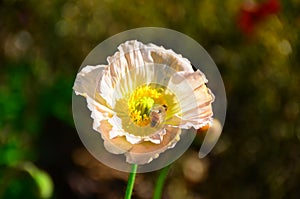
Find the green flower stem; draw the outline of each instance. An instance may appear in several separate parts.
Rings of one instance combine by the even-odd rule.
[[[125,197],[124,199],[131,199],[131,197],[134,185],[135,178],[137,169],[137,166],[138,168],[137,164],[133,164],[132,167],[131,172],[128,179],[128,182],[126,190]]]
[[[171,164],[163,168],[160,172],[155,186],[153,199],[161,199],[162,192],[165,180],[168,174]]]

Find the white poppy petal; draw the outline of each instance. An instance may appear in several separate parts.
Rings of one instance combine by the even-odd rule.
[[[96,89],[99,84],[103,70],[106,67],[102,65],[93,66],[87,65],[89,66],[84,67],[77,75],[73,88],[75,92],[76,95],[80,95],[85,97],[87,102],[87,106],[91,112],[91,116],[93,119],[93,129],[96,130],[98,129],[101,120],[108,119],[111,114],[113,114],[113,112],[110,108],[106,106],[106,102],[100,97],[102,96],[97,95]]]
[[[108,118],[108,122],[110,123],[112,127],[110,131],[109,132],[109,137],[110,139],[114,138],[118,136],[124,136],[125,134],[124,130],[120,127],[122,127],[122,120],[115,114],[112,116],[114,117]]]
[[[110,131],[109,132],[109,138],[112,139],[119,136],[119,137],[124,136],[128,142],[132,144],[136,144],[142,141],[143,140],[142,137],[135,136],[127,132],[126,133],[122,127],[122,122],[121,118],[120,118],[116,115],[114,115],[114,116],[108,119],[108,121],[111,125],[112,127]]]
[[[198,129],[206,125],[211,123],[213,114],[211,104],[214,99],[214,97],[210,90],[206,86],[207,80],[203,73],[199,71],[193,72],[179,72],[172,77],[170,81],[168,86],[176,95],[179,99],[180,104],[182,113],[181,117],[177,115],[181,120],[181,124],[178,127],[186,129],[193,127]],[[172,120],[176,121],[175,119]]]
[[[182,71],[193,72],[192,66],[191,65],[189,61],[185,58],[171,50],[167,50],[162,47],[157,47],[153,46],[153,51],[152,49],[151,55],[153,59],[154,63],[167,65],[176,71]]]
[[[127,141],[131,143],[132,144],[136,144],[141,142],[143,140],[139,137],[135,136],[131,134],[126,133],[125,136]]]
[[[121,154],[126,152],[132,148],[132,144],[131,144],[125,140],[124,136],[120,137],[118,136],[114,138],[111,139],[110,137],[110,133],[112,128],[111,124],[106,120],[102,120],[104,121],[101,121],[98,131],[101,132],[101,136],[104,141],[104,145],[105,149],[111,153],[116,154]]]
[[[95,92],[97,87],[99,84],[101,79],[102,73],[106,66],[105,65],[101,65],[93,66],[87,65],[89,66],[86,66],[77,74],[73,88],[75,91],[76,92],[84,96],[89,96],[89,97],[94,99]]]
[[[155,144],[151,142],[144,142],[140,144],[134,145],[133,146],[129,151],[125,153],[126,159],[127,162],[133,164],[137,164],[141,165],[146,164],[159,157],[159,154],[167,150],[168,149],[173,148],[180,139],[181,128],[166,127],[166,135],[164,136],[164,140],[159,144]]]
[[[93,118],[93,129],[97,131],[101,121],[109,119],[114,113],[113,111],[105,106],[100,104],[88,96],[86,96],[87,104],[88,109],[91,111],[91,118]]]
[[[106,100],[109,105],[114,106],[114,102],[112,101],[115,87],[118,82],[123,78],[125,78],[126,88],[125,86],[123,92],[131,91],[139,85],[138,79],[133,75],[128,75],[124,77],[129,71],[134,70],[142,76],[147,78],[146,82],[153,80],[150,72],[143,69],[144,66],[150,64],[158,64],[167,66],[171,68],[176,71],[183,71],[192,72],[193,70],[191,65],[189,61],[171,50],[166,50],[165,48],[157,46],[153,44],[144,44],[135,40],[131,40],[133,41],[128,41],[122,44],[118,48],[119,51],[114,54],[114,55],[107,58],[108,64],[107,68],[103,73],[100,89],[99,91],[102,97]]]
[[[122,154],[126,152],[127,150],[122,149],[121,147],[117,147],[113,144],[112,144],[110,140],[104,140],[104,146],[107,151],[114,154]]]
[[[93,129],[96,130],[97,130],[100,125],[100,121],[101,121],[108,118],[108,114],[106,114],[102,113],[95,108],[95,103],[96,105],[95,101],[88,97],[87,96],[87,101],[88,107],[91,111],[91,118],[93,118]]]
[[[166,129],[164,128],[161,129],[154,133],[154,135],[150,136],[149,137],[144,139],[145,141],[149,141],[155,144],[159,144],[163,141],[163,137],[166,133]]]

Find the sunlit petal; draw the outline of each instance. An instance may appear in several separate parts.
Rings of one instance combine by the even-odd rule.
[[[211,123],[213,114],[211,104],[214,100],[214,97],[210,90],[206,86],[207,80],[203,73],[202,74],[199,70],[195,72],[179,72],[171,78],[168,87],[172,89],[178,97],[181,106],[182,116],[178,115],[174,116],[181,119],[181,123],[178,127],[186,129],[193,127],[196,129],[202,128],[201,127]],[[174,122],[177,119],[173,119]]]
[[[166,130],[166,134],[164,137],[163,141],[159,144],[155,144],[151,142],[146,141],[141,144],[133,145],[133,147],[125,154],[126,156],[126,161],[130,163],[141,164],[145,164],[150,162],[154,159],[158,158],[160,153],[164,152],[168,149],[173,148],[180,138],[181,129],[179,128],[167,127]]]
[[[99,84],[104,67],[103,65],[98,65],[96,66],[87,66],[82,69],[77,75],[73,88],[75,90],[75,94],[84,96],[86,98],[87,102],[87,106],[91,112],[91,116],[93,119],[93,129],[96,131],[100,124],[100,121],[107,119],[114,113],[110,108],[102,97],[98,94],[97,94],[96,90]]]

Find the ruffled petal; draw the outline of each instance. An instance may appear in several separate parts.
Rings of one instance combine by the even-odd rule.
[[[101,132],[101,136],[104,141],[104,145],[105,149],[111,153],[116,154],[122,154],[128,151],[132,148],[133,145],[131,143],[127,142],[126,138],[123,136],[119,136],[112,138],[110,138],[110,132],[112,128],[112,125],[108,123],[108,121],[107,120],[103,120],[102,122],[101,120],[101,124],[97,130]]]
[[[101,133],[101,136],[104,141],[104,145],[105,149],[111,153],[116,154],[121,154],[125,153],[126,157],[128,163],[141,164],[145,164],[160,156],[158,155],[168,149],[173,148],[178,141],[179,141],[180,137],[181,129],[177,128],[168,127],[160,132],[160,136],[164,135],[163,139],[158,145],[150,141],[145,141],[134,144],[130,143],[125,136],[118,136],[110,139],[110,132],[113,127],[107,120],[103,120],[105,121],[101,121],[101,124],[98,129]]]
[[[185,58],[183,58],[180,54],[176,54],[175,52],[171,50],[167,50],[162,47],[158,47],[156,46],[151,52],[151,56],[153,60],[153,62],[157,64],[161,64],[166,65],[178,72],[180,71],[193,72],[193,69],[190,62]]]
[[[97,130],[100,124],[100,121],[103,120],[110,118],[114,113],[107,104],[105,100],[96,92],[96,90],[99,85],[101,78],[102,73],[105,66],[101,65],[93,66],[89,66],[89,65],[85,67],[77,74],[73,88],[75,92],[76,95],[80,95],[86,98],[87,104],[87,106],[91,112],[91,116],[93,119],[93,130]]]
[[[126,154],[125,152],[126,160],[129,163],[143,165],[141,164],[146,164],[150,162],[154,159],[159,157],[159,154],[167,150],[168,149],[173,148],[180,139],[181,129],[179,128],[167,127],[166,129],[166,133],[163,140],[160,144],[155,144],[151,142],[146,141],[140,144],[134,145],[133,146]]]
[[[117,83],[119,83],[122,78],[130,71],[137,68],[145,66],[147,63],[151,63],[151,60],[148,60],[146,55],[145,57],[142,51],[143,51],[143,44],[139,42],[135,41],[127,41],[119,46],[118,49],[119,51],[114,54],[114,55],[107,58],[108,66],[103,75],[103,79],[101,83],[100,92],[104,99],[108,101],[113,100],[114,89]],[[131,84],[136,84],[136,81],[127,75],[125,79],[127,82],[127,88],[132,90],[133,85]]]
[[[101,65],[93,66],[87,65],[77,74],[73,88],[75,91],[77,93],[83,96],[88,96],[93,99],[94,99],[96,91],[97,86],[99,86],[101,79],[102,73],[106,66],[105,65]]]
[[[182,113],[182,115],[175,115],[175,118],[172,118],[173,122],[176,121],[181,120],[180,124],[178,127],[186,129],[193,127],[196,129],[198,129],[208,124],[211,124],[213,115],[211,103],[214,101],[214,96],[211,92],[206,86],[207,80],[204,74],[198,70],[195,72],[179,72],[174,75],[171,79],[168,86],[176,95],[179,99],[180,104]]]
[[[125,136],[125,137],[128,142],[132,144],[136,144],[143,141],[143,138],[138,136],[135,136],[129,133],[125,132],[125,131],[122,127],[122,120],[116,115],[115,115],[107,120],[112,127],[109,132],[109,138],[112,139],[118,137],[120,137]]]
[[[135,40],[131,40],[133,41],[128,41],[122,44],[118,47],[118,51],[114,55],[107,58],[108,66],[103,73],[101,84],[99,91],[102,97],[108,102],[110,106],[114,105],[113,101],[112,101],[116,84],[118,84],[122,78],[125,78],[126,87],[125,88],[127,92],[133,90],[135,86],[133,85],[139,85],[137,81],[140,78],[137,78],[133,75],[126,75],[130,71],[135,70],[136,73],[139,73],[149,78],[153,78],[148,71],[144,70],[144,66],[151,64],[157,64],[167,66],[176,71],[182,71],[191,72],[193,71],[192,67],[190,63],[187,59],[176,53],[171,50],[166,50],[165,48],[157,46],[153,44],[144,44]],[[126,78],[124,76],[125,74]]]
[[[129,143],[127,136],[117,136],[112,139],[110,133],[113,127],[107,120],[102,120],[97,130],[101,132],[101,136],[104,141],[104,146],[107,151],[114,154],[125,154],[127,163],[129,163],[142,165],[150,162],[154,159],[158,158],[159,154],[169,149],[173,148],[180,139],[181,129],[179,128],[175,128],[170,126],[163,129],[159,132],[155,136],[149,137],[149,140],[146,139],[141,142],[135,144]],[[156,139],[160,139],[160,143],[154,143]]]
[[[163,138],[166,133],[167,132],[165,128],[163,128],[161,129],[156,132],[151,136],[147,137],[149,138],[144,138],[144,141],[149,141],[155,144],[160,144],[163,140]]]

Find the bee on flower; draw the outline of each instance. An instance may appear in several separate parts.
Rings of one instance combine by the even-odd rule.
[[[149,115],[150,119],[150,125],[151,127],[155,127],[161,124],[164,120],[166,116],[167,107],[164,103],[163,105],[155,105],[152,107]]]
[[[99,132],[104,142],[104,146],[107,151],[113,154],[125,154],[127,163],[141,165],[149,163],[163,152],[176,146],[180,139],[182,133],[182,129],[198,129],[211,125],[213,120],[212,102],[214,101],[214,96],[206,84],[208,82],[204,74],[199,70],[194,71],[190,62],[185,58],[171,50],[166,49],[153,44],[144,44],[135,40],[131,40],[119,45],[118,50],[115,54],[107,58],[108,65],[85,66],[77,75],[73,88],[76,94],[85,97],[93,120],[93,130]]]

